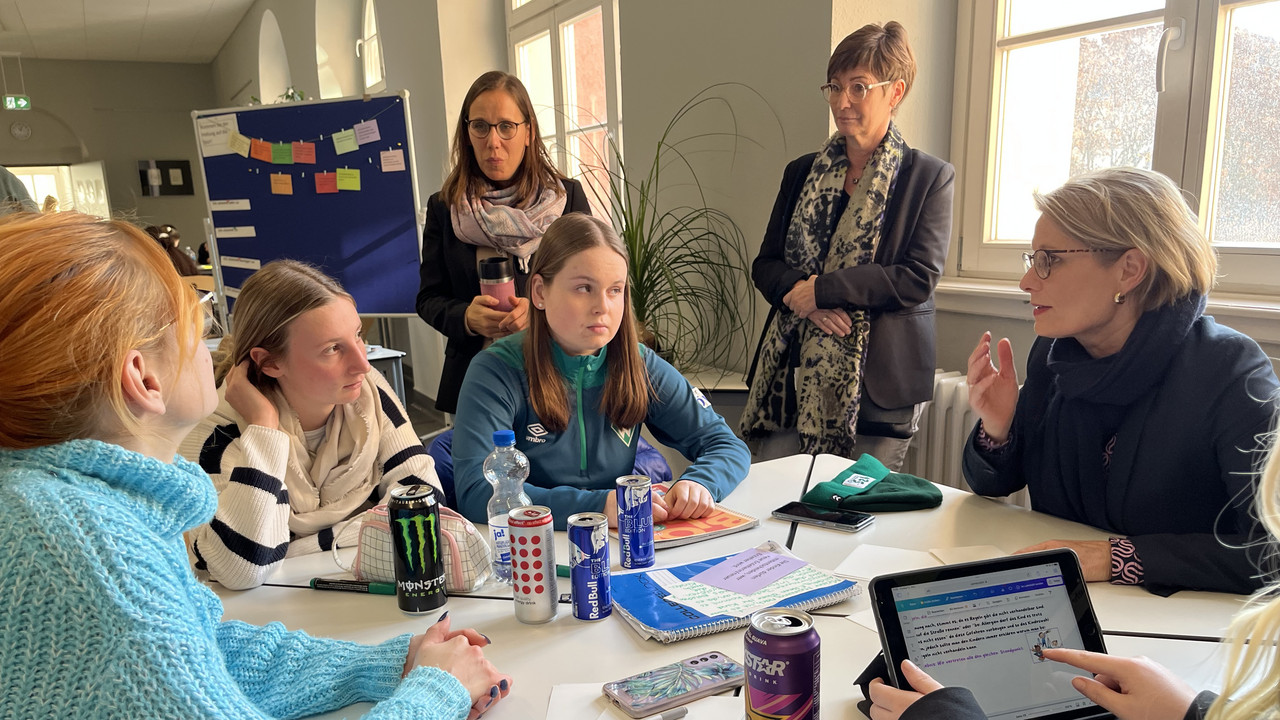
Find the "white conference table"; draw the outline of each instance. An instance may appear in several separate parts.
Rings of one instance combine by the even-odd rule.
[[[942,507],[922,512],[880,514],[873,528],[853,535],[775,520],[768,515],[773,508],[800,496],[812,469],[812,482],[829,479],[852,462],[841,457],[800,455],[753,465],[749,476],[722,504],[761,518],[758,528],[657,553],[658,566],[735,553],[771,539],[784,544],[794,529],[793,552],[820,567],[833,568],[860,542],[914,549],[991,544],[1009,551],[1048,537],[1091,539],[1101,536],[1096,530],[946,488]],[[743,632],[731,631],[666,645],[642,638],[618,616],[591,623],[574,620],[569,605],[560,604],[558,617],[545,625],[524,625],[515,620],[508,589],[488,586],[473,596],[455,595],[442,610],[448,610],[454,627],[475,627],[494,641],[485,652],[498,668],[515,678],[514,692],[485,715],[495,720],[544,718],[553,686],[565,683],[603,683],[715,649],[741,660]],[[393,597],[266,586],[247,591],[228,591],[213,583],[224,604],[226,618],[261,624],[274,621],[316,635],[366,643],[379,642],[399,634],[423,632],[439,613],[415,618],[399,612]],[[1101,584],[1089,586],[1105,630],[1176,635],[1211,634],[1239,603],[1238,598],[1207,593],[1180,593],[1166,600],[1132,587],[1115,594]],[[851,683],[880,649],[877,633],[842,616],[867,605],[864,597],[819,611],[814,620],[822,641],[822,708],[829,717],[862,717],[855,707],[862,693]],[[1195,688],[1217,689],[1220,685],[1221,649],[1216,643],[1181,639],[1108,635],[1108,651],[1120,655],[1144,654],[1168,666]],[[315,576],[346,576],[327,553],[288,559],[271,583],[299,586]],[[358,705],[322,716],[328,718],[359,717],[370,706]],[[564,532],[557,533],[557,558],[564,562],[567,542]],[[583,709],[582,720],[595,720],[604,705]],[[610,549],[618,572],[615,540]],[[560,592],[567,592],[567,581],[562,578]]]

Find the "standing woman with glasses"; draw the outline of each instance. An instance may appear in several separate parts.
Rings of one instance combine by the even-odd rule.
[[[591,212],[582,185],[558,173],[542,141],[535,112],[526,89],[517,77],[495,70],[480,76],[467,92],[453,137],[452,169],[441,191],[429,198],[423,241],[417,309],[419,316],[449,339],[435,407],[442,412],[456,413],[459,390],[471,360],[489,342],[528,327],[528,301],[524,294],[529,264],[546,228],[565,212]],[[479,263],[489,258],[508,258],[517,293],[507,306],[499,298],[482,293]]]
[[[1253,340],[1203,315],[1216,272],[1215,253],[1173,181],[1155,171],[1116,167],[1076,177],[1049,194],[1034,196],[1040,215],[1020,287],[1029,294],[1038,338],[1029,352],[1026,383],[1019,391],[1011,344],[1006,338],[997,343],[998,370],[993,362],[991,333],[984,333],[968,362],[969,401],[980,418],[965,449],[963,469],[970,486],[979,494],[1002,497],[1027,486],[1033,509],[1114,532],[1109,541],[1050,540],[1023,550],[1071,547],[1080,557],[1086,580],[1142,585],[1161,596],[1186,588],[1246,594],[1258,589],[1263,530],[1250,515],[1263,436],[1272,426],[1278,382],[1270,361]]]
[[[915,81],[916,64],[902,24],[866,25],[840,42],[829,60],[823,91],[838,129],[818,150],[789,163],[751,277],[772,307],[752,365],[749,396],[740,425],[757,461],[792,454],[825,452],[851,457],[868,452],[893,470],[902,464],[922,403],[931,400],[935,362],[934,291],[945,264],[951,228],[954,168],[942,160],[907,146],[892,119]]]

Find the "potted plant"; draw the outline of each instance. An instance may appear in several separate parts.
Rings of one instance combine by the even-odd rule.
[[[615,138],[607,136],[607,152],[613,162],[581,162],[588,171],[587,183],[599,206],[606,207],[630,255],[631,300],[643,341],[684,373],[710,368],[728,375],[749,348],[756,293],[750,285],[748,252],[743,232],[728,214],[709,205],[688,154],[696,150],[688,144],[716,137],[732,139],[734,150],[739,140],[760,144],[739,134],[730,104],[716,92],[727,86],[747,87],[737,83],[717,83],[697,93],[675,113],[658,140],[649,168],[642,174],[624,160]],[[728,111],[730,131],[695,134],[675,141],[675,132],[681,120],[697,110],[717,108]],[[681,195],[684,204],[668,204],[671,187],[664,184],[671,175],[677,175],[679,184],[690,189]]]

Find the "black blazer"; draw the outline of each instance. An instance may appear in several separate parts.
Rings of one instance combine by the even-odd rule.
[[[439,389],[436,395],[436,408],[442,412],[456,413],[459,390],[471,359],[482,349],[485,337],[469,335],[465,329],[464,320],[466,308],[480,292],[475,246],[460,241],[454,233],[449,207],[439,192],[428,200],[422,247],[420,273],[420,287],[416,301],[418,315],[448,339]],[[565,213],[576,212],[590,214],[590,206],[581,184],[574,180],[564,179],[563,184],[567,194]],[[517,293],[524,297],[527,276],[516,267]]]
[[[955,170],[951,164],[918,150],[908,149],[903,158],[873,263],[843,269],[819,275],[815,283],[816,304],[821,309],[869,310],[870,329],[863,381],[864,392],[879,406],[888,409],[905,408],[932,398],[936,353],[934,291],[943,271],[950,239]],[[777,311],[787,310],[782,298],[807,274],[786,264],[784,254],[786,234],[798,199],[817,152],[798,158],[787,166],[759,254],[752,266],[752,280],[772,306],[765,330]],[[754,376],[759,347],[750,374]]]

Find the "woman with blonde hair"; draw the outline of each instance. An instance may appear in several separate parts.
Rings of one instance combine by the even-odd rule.
[[[604,512],[616,524],[615,479],[632,471],[642,422],[649,427],[659,441],[678,450],[693,462],[664,497],[654,500],[654,519],[706,516],[746,475],[750,461],[746,447],[711,408],[709,401],[667,362],[639,343],[631,309],[626,248],[608,223],[585,215],[570,213],[548,226],[530,272],[529,295],[533,305],[529,329],[498,341],[476,358],[463,385],[453,444],[459,511],[478,522],[487,522],[486,506],[492,491],[480,471],[484,458],[492,451],[494,430],[515,430],[516,446],[530,458],[531,473],[524,487],[533,503],[551,507],[557,528],[563,528],[569,515],[584,511]]]
[[[969,401],[980,418],[964,452],[963,470],[971,488],[980,495],[1003,496],[1027,486],[1033,509],[1113,532],[1109,541],[1050,540],[1023,550],[1069,547],[1079,555],[1086,580],[1141,585],[1161,595],[1189,588],[1246,594],[1258,588],[1256,539],[1262,530],[1249,515],[1261,438],[1273,420],[1278,382],[1269,359],[1253,340],[1204,316],[1207,295],[1215,280],[1216,257],[1175,183],[1159,173],[1133,168],[1113,168],[1080,176],[1035,201],[1041,211],[1020,287],[1029,294],[1038,338],[1029,353],[1026,383],[1020,390],[1008,339],[997,344],[999,370],[993,364],[990,333],[984,334],[968,361]]]
[[[0,528],[0,644],[0,690],[6,718],[236,718],[303,717],[361,701],[378,702],[369,717],[418,717],[459,720],[486,708],[510,682],[483,657],[484,638],[473,630],[450,631],[447,619],[414,638],[406,634],[373,647],[317,638],[273,624],[263,627],[222,620],[222,603],[190,570],[182,533],[210,519],[218,500],[206,473],[175,454],[180,440],[217,404],[210,355],[199,337],[204,320],[200,301],[152,239],[132,225],[69,212],[46,215],[19,214],[0,219]]]
[[[1121,720],[1275,720],[1280,717],[1280,665],[1273,650],[1280,642],[1280,582],[1273,567],[1267,569],[1272,584],[1255,595],[1235,618],[1225,636],[1229,647],[1221,697],[1207,690],[1198,694],[1164,666],[1146,658],[1124,658],[1066,648],[1044,649],[1043,654],[1047,660],[1065,663],[1094,674],[1094,678],[1076,677],[1071,682],[1080,693]],[[957,687],[944,688],[908,660],[903,662],[903,675],[918,692],[895,689],[876,679],[870,683],[871,720],[912,720],[945,716],[957,720],[980,720],[987,717],[967,690]],[[1256,492],[1256,513],[1269,536],[1269,546],[1273,553],[1280,538],[1280,444],[1273,443]]]
[[[337,282],[312,266],[282,259],[263,266],[244,283],[234,305],[234,333],[221,343],[225,356],[218,368],[220,400],[217,408],[183,443],[183,455],[198,459],[219,492],[219,505],[212,522],[195,530],[192,546],[199,569],[208,570],[212,578],[232,589],[252,588],[266,581],[286,557],[330,549],[347,522],[385,496],[391,486],[427,483],[441,489],[433,465],[391,386],[366,360],[361,321],[352,298]]]
[[[591,212],[581,184],[562,175],[556,168],[542,140],[537,117],[525,86],[515,75],[491,70],[475,80],[464,99],[452,139],[452,168],[441,190],[428,200],[423,237],[417,310],[420,317],[449,340],[436,399],[436,409],[449,413],[457,412],[459,390],[471,360],[490,342],[528,327],[528,303],[523,297],[531,259],[537,251],[543,232],[557,218],[569,212]],[[479,262],[507,258],[518,297],[508,306],[482,290]]]

